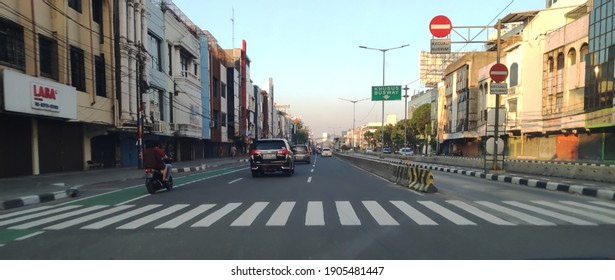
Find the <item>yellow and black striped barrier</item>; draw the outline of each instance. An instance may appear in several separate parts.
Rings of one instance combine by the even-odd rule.
[[[408,168],[409,188],[422,192],[433,193],[437,192],[437,188],[435,187],[434,183],[433,175],[431,171],[414,166]]]

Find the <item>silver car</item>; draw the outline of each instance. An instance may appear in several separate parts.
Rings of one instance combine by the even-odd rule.
[[[332,150],[329,148],[323,148],[321,155],[323,157],[332,157]]]

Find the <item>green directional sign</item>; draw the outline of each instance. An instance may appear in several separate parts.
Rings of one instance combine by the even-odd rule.
[[[401,100],[401,92],[402,88],[399,84],[395,86],[372,86],[372,101],[382,101],[397,100]]]

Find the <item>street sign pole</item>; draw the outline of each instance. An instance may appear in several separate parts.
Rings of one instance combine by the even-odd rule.
[[[496,109],[495,112],[495,116],[494,139],[494,153],[493,170],[499,170],[498,165],[498,143],[499,135],[498,137],[499,123],[499,118],[500,98],[500,94],[496,95],[495,105]],[[496,60],[497,64],[500,64],[500,49],[501,27],[501,19],[498,19],[497,26],[496,25],[497,31],[497,53]],[[502,168],[503,170],[503,165]]]

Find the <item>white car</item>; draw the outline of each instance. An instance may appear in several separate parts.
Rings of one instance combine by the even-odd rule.
[[[323,148],[321,155],[323,157],[331,157],[332,155],[332,150],[329,148]]]
[[[401,155],[413,155],[414,153],[412,149],[410,148],[401,148],[398,153]]]

